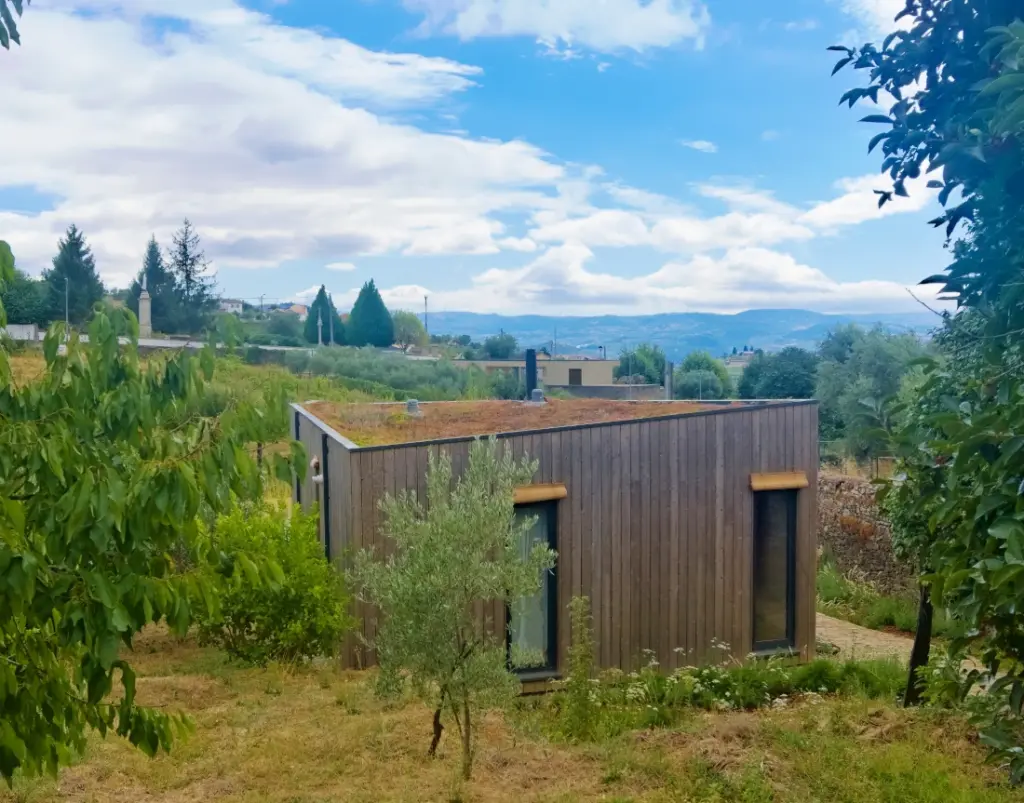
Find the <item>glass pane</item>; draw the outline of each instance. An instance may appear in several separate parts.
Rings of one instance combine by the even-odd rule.
[[[535,595],[517,600],[511,605],[510,640],[513,664],[519,667],[548,666],[552,664],[548,657],[549,631],[548,605],[550,592],[549,571],[541,579],[541,590]],[[536,516],[535,525],[520,539],[520,555],[526,560],[536,544],[549,544],[547,511],[543,509],[516,509],[515,515],[517,523]]]
[[[757,531],[755,535],[754,574],[754,643],[789,641],[789,609],[790,567],[789,548],[792,523],[790,519],[792,491],[766,492],[757,494]]]

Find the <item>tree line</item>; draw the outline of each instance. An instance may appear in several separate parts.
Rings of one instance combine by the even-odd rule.
[[[757,348],[735,382],[724,362],[703,351],[691,352],[673,371],[673,395],[677,398],[714,400],[731,398],[748,399],[817,399],[820,404],[820,437],[839,452],[862,459],[888,453],[889,447],[877,424],[876,405],[884,399],[910,392],[909,388],[919,375],[912,365],[935,350],[913,334],[889,332],[880,327],[866,330],[852,323],[832,329],[814,351],[790,346],[772,354]],[[663,384],[667,358],[660,347],[647,343],[623,351],[614,373],[618,382]]]
[[[145,248],[142,267],[127,290],[116,293],[137,318],[143,279],[151,300],[152,331],[168,335],[199,335],[216,327],[218,304],[214,279],[208,274],[209,263],[194,225],[187,218],[172,236],[171,246],[165,250],[153,235]],[[403,311],[389,312],[372,278],[364,284],[350,313],[342,317],[324,286],[320,287],[303,323],[295,313],[275,312],[267,316],[261,332],[241,332],[243,340],[250,333],[255,344],[298,346],[312,344],[388,347],[396,343],[404,349],[427,345],[428,339],[422,322],[414,313]],[[58,243],[56,255],[38,280],[16,268],[0,290],[0,299],[10,324],[32,324],[42,327],[64,319],[74,328],[87,324],[108,295],[98,272],[95,258],[82,230],[72,223]]]

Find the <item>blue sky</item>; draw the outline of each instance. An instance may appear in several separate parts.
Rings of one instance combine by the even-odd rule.
[[[854,312],[918,310],[906,287],[945,264],[941,236],[925,225],[936,204],[921,182],[909,199],[878,213],[871,190],[885,185],[865,147],[871,132],[855,120],[871,110],[838,108],[837,97],[857,79],[850,73],[831,78],[829,44],[881,38],[903,0],[487,0],[52,0],[28,8],[22,23],[24,47],[2,55],[5,81],[4,139],[25,144],[0,154],[0,234],[11,242],[21,267],[32,274],[45,268],[63,229],[73,221],[86,232],[107,283],[124,286],[136,272],[151,232],[164,244],[186,215],[201,234],[222,294],[249,299],[304,299],[323,283],[343,305],[366,279],[374,278],[392,307],[418,308],[429,294],[432,308],[509,313],[597,314],[785,307]]]

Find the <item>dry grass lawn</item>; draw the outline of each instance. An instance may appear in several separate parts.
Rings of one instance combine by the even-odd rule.
[[[295,673],[230,667],[219,652],[151,631],[139,639],[133,659],[140,673],[139,694],[144,703],[190,712],[197,732],[170,754],[150,760],[115,737],[92,739],[86,755],[58,778],[17,782],[13,791],[0,791],[3,803],[159,801],[163,803],[273,801],[284,803],[325,803],[329,801],[671,801],[805,801],[983,803],[1024,800],[1024,796],[1006,787],[999,770],[982,765],[983,753],[965,726],[950,715],[905,711],[861,700],[829,700],[758,713],[694,714],[676,728],[631,733],[597,745],[570,746],[546,740],[537,726],[551,699],[525,698],[520,712],[487,714],[481,728],[482,737],[474,779],[466,785],[457,784],[458,747],[444,739],[439,760],[426,759],[430,712],[417,702],[386,708],[367,691],[365,675],[321,667]]]

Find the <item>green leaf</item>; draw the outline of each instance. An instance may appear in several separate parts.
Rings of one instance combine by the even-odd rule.
[[[889,116],[881,114],[874,114],[863,117],[859,122],[866,123],[877,123],[894,124],[894,121]],[[892,132],[886,132],[890,134]]]
[[[1018,537],[1024,535],[1024,527],[1019,520],[1007,517],[1004,517],[997,520],[988,530],[989,535],[1000,540],[1007,540],[1014,534]]]

